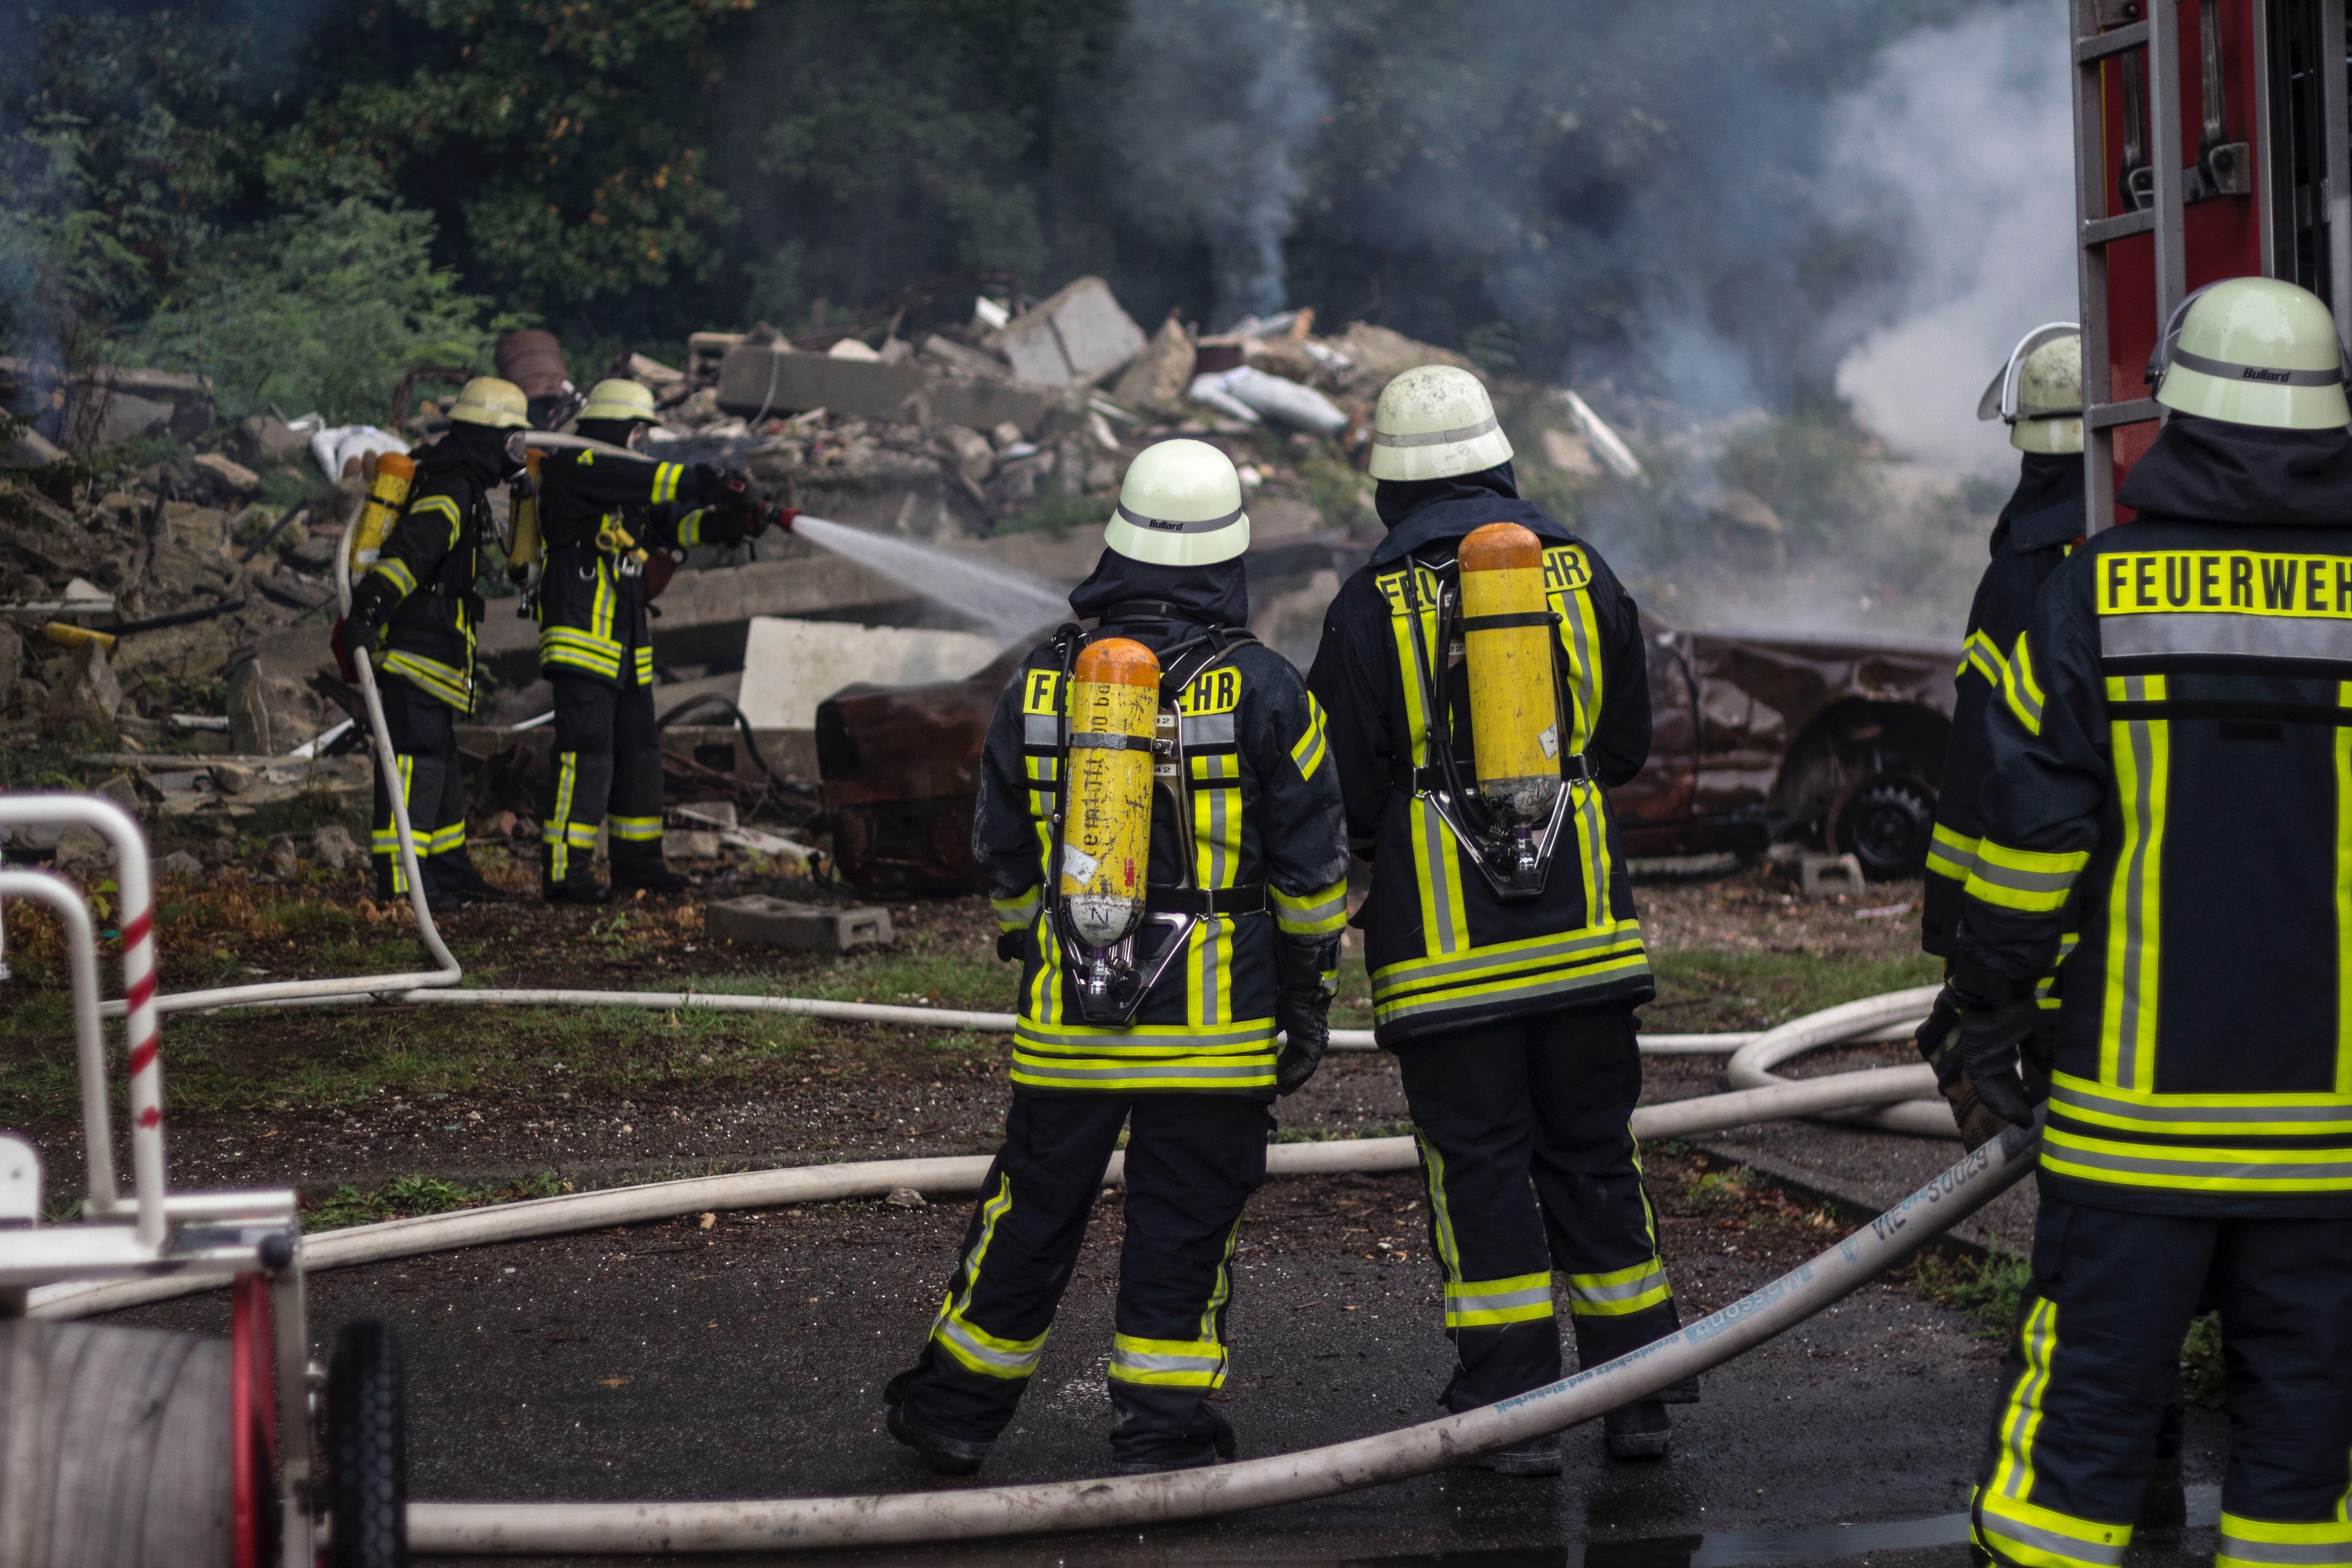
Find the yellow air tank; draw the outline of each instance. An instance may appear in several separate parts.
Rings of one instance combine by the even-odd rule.
[[[398,453],[385,453],[377,458],[375,470],[353,541],[351,567],[354,584],[377,563],[382,545],[403,513],[416,468],[412,458]]]
[[[1089,948],[1108,947],[1131,933],[1145,913],[1145,890],[1150,844],[1153,779],[1151,743],[1157,729],[1160,669],[1157,658],[1147,647],[1128,638],[1111,638],[1088,646],[1076,659],[1070,701],[1068,771],[1058,889],[1076,940]]]
[[[1560,784],[1560,725],[1554,671],[1555,626],[1549,618],[1540,540],[1517,522],[1496,522],[1480,527],[1464,539],[1458,556],[1473,742],[1478,789],[1499,816],[1514,826],[1537,826],[1549,819]]]
[[[508,576],[519,586],[526,580],[530,568],[541,563],[542,543],[539,521],[540,472],[543,451],[535,447],[527,449],[525,481],[514,487],[509,499],[508,537],[506,542]]]

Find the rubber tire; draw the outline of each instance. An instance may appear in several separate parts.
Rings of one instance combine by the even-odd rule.
[[[378,1320],[348,1323],[340,1333],[328,1377],[328,1447],[331,1525],[331,1568],[406,1568],[410,1561],[405,1534],[406,1481],[404,1386],[397,1342],[390,1325]]]
[[[1864,781],[1838,806],[1835,849],[1854,855],[1868,882],[1885,882],[1918,876],[1924,868],[1932,840],[1935,804],[1934,792],[1914,777],[1889,773]]]

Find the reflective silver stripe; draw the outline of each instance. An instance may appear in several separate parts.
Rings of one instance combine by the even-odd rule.
[[[1650,973],[1646,958],[1636,950],[1634,963],[1600,971],[1551,972],[1515,984],[1482,984],[1472,995],[1451,990],[1400,1000],[1375,1000],[1379,1023],[1392,1023],[1421,1013],[1487,1005],[1540,995],[1561,994],[1613,983],[1621,979]]]
[[[2352,620],[2212,612],[2156,613],[2102,616],[2100,624],[2102,653],[2110,658],[2179,655],[2290,658],[2352,663]]]
[[[1281,922],[1292,925],[1311,924],[1328,920],[1345,911],[1345,895],[1344,891],[1319,903],[1303,907],[1284,902],[1278,894],[1276,901],[1276,913]]]
[[[1024,716],[1024,743],[1032,746],[1055,746],[1059,744],[1058,720],[1055,714],[1030,713]]]
[[[1235,743],[1235,715],[1230,712],[1202,716],[1181,716],[1180,725],[1182,743],[1187,747],[1205,745],[1230,745]]]
[[[2169,781],[2154,778],[2155,749],[2152,726],[2147,720],[2134,720],[2126,726],[2126,743],[2132,760],[2134,822],[2125,874],[2123,963],[2117,1009],[2117,1080],[2122,1088],[2142,1088],[2141,1044],[2147,1032],[2143,1016],[2143,970],[2147,963],[2148,859],[2157,847],[2154,820],[2157,789]],[[2148,683],[2146,677],[2128,677],[2125,682],[2126,700],[2145,700]]]
[[[2224,1527],[2220,1535],[2218,1553],[2221,1557],[2256,1563],[2341,1565],[2352,1562],[2352,1542],[2311,1542],[2291,1543],[2252,1540],[2232,1534]]]
[[[2090,1542],[2074,1536],[2022,1523],[2010,1517],[1983,1510],[1979,1526],[1989,1534],[2003,1536],[2071,1561],[2097,1564],[2105,1568],[2121,1568],[2128,1543],[2106,1544]]]
[[[953,1319],[943,1315],[934,1324],[933,1334],[951,1341],[965,1355],[1012,1373],[1025,1374],[1034,1370],[1042,1357],[1043,1344],[1025,1352],[1009,1352],[996,1349],[981,1342]]]
[[[2079,874],[2079,870],[2040,872],[2024,870],[2001,864],[1980,854],[1971,866],[1970,879],[2025,893],[2063,893],[2070,889]]]
[[[1078,1068],[1037,1061],[1015,1053],[1014,1076],[1075,1082],[1121,1080],[1141,1078],[1214,1079],[1251,1079],[1272,1077],[1271,1041],[1267,1049],[1255,1059],[1242,1059],[1218,1064],[1194,1066],[1149,1061],[1102,1068]]]
[[[1568,1289],[1571,1300],[1593,1302],[1629,1300],[1655,1289],[1667,1282],[1663,1268],[1654,1266],[1647,1273],[1634,1279],[1614,1284],[1591,1286],[1578,1285],[1572,1276]]]
[[[2344,382],[2342,366],[2326,370],[2284,369],[2247,365],[2202,356],[2175,346],[2168,353],[2170,362],[2200,373],[2231,381],[2257,384],[2294,386],[2333,386]]]
[[[1416,447],[1449,444],[1471,440],[1498,429],[1498,418],[1492,416],[1471,426],[1418,434],[1374,432],[1374,445],[1393,447]]]
[[[1220,1356],[1188,1355],[1137,1352],[1115,1347],[1111,1360],[1112,1366],[1138,1372],[1155,1373],[1168,1372],[1213,1374],[1224,1366],[1224,1359]]]
[[[1504,1310],[1543,1304],[1548,1306],[1552,1299],[1551,1288],[1548,1279],[1544,1285],[1510,1291],[1475,1295],[1455,1294],[1450,1289],[1445,1298],[1445,1308],[1448,1315]]]
[[[1218,531],[1236,522],[1244,515],[1240,508],[1222,516],[1201,520],[1165,520],[1150,518],[1131,510],[1121,501],[1116,508],[1118,516],[1139,527],[1160,532],[1202,533]]]
[[[2352,1123],[2352,1097],[2333,1104],[2223,1106],[2148,1104],[2113,1097],[2061,1082],[2053,1086],[2053,1100],[2057,1107],[2092,1110],[2124,1119],[2147,1122],[2273,1123],[2327,1122]]]
[[[2215,1161],[2128,1155],[2104,1149],[2085,1149],[2071,1139],[2049,1142],[2043,1158],[2119,1173],[2191,1177],[2243,1184],[2274,1184],[2284,1182],[2352,1182],[2352,1151],[2341,1151],[2347,1158],[2333,1162],[2231,1163]]]
[[[1505,951],[1483,950],[1457,959],[1432,961],[1407,961],[1382,968],[1375,981],[1382,984],[1419,984],[1472,971],[1496,969],[1591,952],[1621,944],[1638,949],[1642,939],[1638,923],[1629,922],[1612,930],[1550,940]]]

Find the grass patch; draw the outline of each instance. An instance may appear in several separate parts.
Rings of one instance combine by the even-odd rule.
[[[1641,1026],[1648,1032],[1702,1033],[1760,1029],[1836,1005],[1894,991],[1935,984],[1941,979],[1942,961],[1922,953],[1876,961],[1805,954],[1653,952],[1651,962],[1658,990],[1657,999],[1643,1009]]]
[[[1911,1282],[1917,1292],[1932,1302],[1964,1312],[1971,1321],[1971,1331],[1979,1338],[2006,1338],[2015,1328],[2021,1294],[2032,1277],[2030,1264],[2023,1257],[1998,1249],[1981,1259],[1931,1253],[1921,1258],[1911,1268]]]
[[[305,1208],[300,1216],[304,1231],[314,1232],[491,1205],[558,1195],[574,1190],[572,1183],[562,1182],[551,1171],[501,1184],[475,1185],[447,1182],[418,1173],[398,1177],[376,1188],[363,1191],[347,1184],[338,1188],[334,1194]]]

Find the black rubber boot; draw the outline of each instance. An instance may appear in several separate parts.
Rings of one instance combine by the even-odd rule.
[[[1234,1458],[1237,1453],[1237,1436],[1228,1420],[1204,1402],[1184,1436],[1139,1441],[1134,1434],[1115,1434],[1113,1473],[1121,1477],[1202,1468]]]
[[[1469,1466],[1509,1477],[1533,1479],[1555,1478],[1561,1473],[1563,1464],[1561,1441],[1559,1434],[1549,1434],[1512,1447],[1476,1456],[1466,1462]]]
[[[957,1438],[922,1426],[908,1415],[898,1393],[901,1379],[894,1379],[885,1389],[887,1430],[894,1439],[912,1448],[930,1469],[942,1476],[961,1477],[978,1473],[990,1449],[990,1443]]]
[[[1620,1460],[1653,1460],[1666,1458],[1671,1444],[1671,1419],[1664,1402],[1653,1397],[1608,1412],[1603,1418],[1604,1443],[1611,1458]]]

